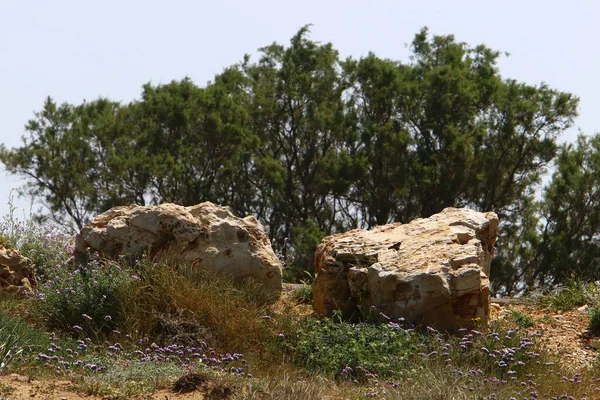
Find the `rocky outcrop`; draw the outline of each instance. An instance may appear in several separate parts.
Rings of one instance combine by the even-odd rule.
[[[498,228],[498,219],[495,213],[482,213],[466,209],[448,208],[428,218],[415,220],[407,224],[396,223],[377,227],[371,230],[355,230],[326,237],[317,249],[315,265],[316,276],[313,288],[314,306],[319,314],[327,316],[340,309],[347,318],[368,313],[384,318],[380,313],[391,318],[405,318],[416,323],[421,323],[443,329],[466,327],[471,328],[488,324],[489,315],[490,293],[488,279]]]
[[[22,296],[28,292],[32,292],[36,282],[33,271],[33,267],[31,261],[22,255],[17,250],[5,248],[0,242],[0,296]]]
[[[186,207],[168,203],[155,206],[143,206],[133,205],[113,208],[98,216],[84,227],[76,238],[76,247],[75,251],[77,255],[97,252],[104,257],[116,257],[120,255],[138,255],[148,250],[153,253],[175,245],[180,256],[195,267],[230,276],[237,280],[252,278],[260,284],[263,296],[270,299],[277,297],[282,289],[282,267],[272,248],[264,227],[253,217],[239,218],[233,215],[228,209],[209,202],[205,202],[194,206]]]

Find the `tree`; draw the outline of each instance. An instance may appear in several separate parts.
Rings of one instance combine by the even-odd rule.
[[[288,48],[275,44],[262,48],[260,60],[253,64],[246,62],[243,67],[249,82],[248,90],[251,94],[250,111],[252,122],[252,131],[260,141],[251,178],[255,183],[260,200],[255,211],[259,218],[267,223],[273,241],[285,257],[300,239],[301,232],[320,230],[319,236],[331,233],[336,223],[337,212],[334,199],[344,188],[339,186],[336,180],[339,168],[345,125],[343,94],[345,87],[340,77],[338,65],[338,55],[331,44],[321,45],[307,39],[308,27],[303,27],[291,40],[291,44]]]
[[[241,152],[251,143],[246,134],[245,127],[248,123],[246,111],[235,98],[230,97],[231,92],[223,79],[234,72],[225,72],[212,84],[203,89],[198,87],[190,80],[174,81],[166,85],[153,86],[149,84],[144,85],[141,100],[131,103],[128,107],[131,114],[130,124],[126,124],[137,154],[129,154],[135,162],[135,171],[144,171],[143,176],[149,178],[146,196],[151,203],[172,202],[187,206],[206,201],[231,203],[231,188],[238,172],[236,164]]]
[[[596,134],[590,138],[580,135],[576,143],[563,145],[556,161],[556,170],[549,185],[545,188],[541,215],[543,223],[539,248],[539,262],[538,267],[529,271],[528,280],[530,284],[551,285],[563,282],[572,275],[585,280],[593,280],[600,279],[600,135]]]
[[[353,162],[346,164],[349,175],[347,179],[353,183],[348,194],[348,205],[341,208],[354,226],[370,227],[396,221],[401,221],[403,216],[415,214],[411,188],[415,186],[413,182],[415,178],[412,173],[416,164],[414,148],[414,140],[402,118],[403,97],[406,91],[407,81],[405,75],[409,69],[394,61],[378,59],[373,53],[358,61],[350,59],[344,63],[344,72],[352,88],[348,102],[349,113],[354,120],[352,126],[356,134],[349,137],[348,145]]]
[[[496,259],[492,268],[495,288],[512,291],[523,281],[555,280],[557,270],[550,261],[551,248],[539,247],[568,227],[569,218],[557,205],[541,207],[534,199],[542,176],[558,152],[557,137],[571,126],[577,113],[578,98],[543,85],[534,86],[502,78],[496,66],[500,53],[481,45],[475,47],[457,41],[453,36],[430,36],[426,28],[416,35],[411,46],[412,55],[409,63],[379,58],[374,54],[342,61],[332,44],[311,41],[308,27],[302,27],[286,46],[275,43],[260,49],[260,58],[253,63],[249,56],[225,70],[203,88],[186,79],[159,85],[145,84],[140,99],[124,105],[101,99],[91,103],[57,106],[50,98],[26,129],[30,135],[20,149],[0,149],[0,159],[9,171],[29,178],[28,193],[42,198],[56,221],[71,219],[79,228],[93,214],[122,203],[154,204],[166,201],[188,205],[207,200],[229,206],[237,215],[253,214],[266,225],[275,249],[293,261],[286,277],[296,280],[311,272],[314,250],[323,236],[356,227],[369,227],[395,221],[406,223],[417,217],[427,217],[450,206],[497,212],[502,222]],[[558,182],[548,193],[548,201],[559,202],[549,195],[559,190]],[[548,230],[540,231],[537,225],[548,222]]]
[[[0,159],[8,172],[20,175],[30,180],[24,192],[34,197],[43,199],[55,222],[68,227],[73,224],[80,229],[92,213],[99,211],[109,194],[98,189],[94,184],[107,176],[106,164],[100,159],[105,153],[107,142],[106,133],[112,125],[120,107],[118,103],[102,99],[76,106],[67,104],[57,105],[49,96],[45,101],[42,111],[35,113],[35,118],[29,121],[25,127],[29,135],[22,138],[24,146],[14,150],[8,150],[4,145],[0,146]],[[104,186],[113,189],[114,185],[108,184]]]

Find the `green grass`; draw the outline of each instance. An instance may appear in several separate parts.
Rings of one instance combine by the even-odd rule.
[[[79,379],[76,383],[78,389],[88,395],[97,395],[117,399],[121,398],[125,399],[142,394],[148,394],[158,389],[169,387],[171,383],[187,371],[179,363],[154,363],[134,361],[132,362],[125,362],[113,365],[103,374],[99,374],[91,373]]]
[[[535,323],[534,319],[524,314],[514,310],[509,310],[508,312],[515,323],[519,326],[524,328],[528,328],[532,327],[536,324]]]
[[[312,285],[308,284],[303,284],[301,287],[293,291],[292,296],[295,301],[300,304],[312,304],[313,298]]]
[[[590,318],[588,326],[588,331],[595,336],[600,336],[600,305],[596,304],[589,310],[590,316]]]
[[[407,368],[412,353],[416,352],[417,335],[406,331],[397,325],[384,324],[378,325],[364,323],[352,324],[339,321],[338,317],[319,319],[308,317],[299,320],[297,324],[281,338],[283,348],[291,354],[291,360],[297,365],[313,371],[340,377],[344,376],[358,378],[363,378],[368,375],[376,374],[382,376],[388,376],[390,372]]]
[[[32,328],[21,319],[17,317],[12,317],[3,312],[0,312],[0,370],[4,369],[16,363],[21,359],[35,353],[49,344],[48,334]]]
[[[532,296],[531,301],[538,306],[548,308],[554,311],[568,311],[595,301],[595,299],[598,295],[598,291],[596,287],[593,283],[583,283],[571,278],[560,288],[550,293],[546,293],[542,295]]]

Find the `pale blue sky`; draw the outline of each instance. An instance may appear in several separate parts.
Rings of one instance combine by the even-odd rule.
[[[418,1],[338,0],[268,1],[254,0],[216,1],[172,1],[111,0],[97,1],[67,0],[0,0],[0,142],[10,147],[19,146],[24,125],[42,105],[44,98],[49,95],[59,102],[77,103],[103,96],[127,102],[139,96],[141,85],[149,81],[160,83],[189,76],[198,84],[203,84],[224,68],[240,60],[245,53],[255,54],[257,48],[274,42],[287,43],[302,25],[312,23],[312,39],[323,42],[332,42],[342,55],[358,57],[372,51],[381,57],[409,61],[407,45],[422,26],[428,26],[432,34],[453,34],[460,40],[474,45],[480,43],[512,54],[500,61],[500,70],[503,76],[534,84],[544,81],[554,88],[574,93],[581,98],[577,129],[589,134],[600,130],[600,120],[593,115],[600,107],[600,84],[597,74],[600,58],[597,42],[600,6],[590,0],[554,1],[531,0],[477,1]],[[0,217],[6,214],[10,190],[25,183],[9,175],[0,166]],[[21,199],[17,202],[21,215],[30,208],[30,200]],[[578,130],[574,130],[563,138],[572,141]]]

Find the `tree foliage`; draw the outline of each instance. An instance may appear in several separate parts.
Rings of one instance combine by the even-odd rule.
[[[482,45],[473,47],[450,36],[430,36],[425,28],[417,34],[411,45],[412,55],[409,62],[378,58],[375,54],[342,60],[333,45],[310,41],[308,27],[303,27],[286,46],[275,43],[260,49],[256,62],[248,56],[215,77],[206,87],[198,87],[189,79],[159,85],[145,84],[140,99],[124,105],[104,99],[78,105],[57,105],[50,98],[27,126],[23,146],[15,149],[0,148],[0,158],[8,171],[29,178],[27,192],[42,200],[55,220],[80,227],[94,214],[121,203],[154,204],[167,201],[188,205],[208,200],[229,206],[236,214],[255,214],[267,227],[275,248],[291,261],[288,279],[302,278],[304,270],[311,274],[313,251],[323,236],[356,227],[365,227],[428,216],[452,205],[497,211],[502,221],[498,255],[493,270],[498,289],[511,290],[521,281],[557,280],[559,266],[548,261],[557,248],[576,239],[557,239],[556,233],[565,234],[573,216],[551,202],[570,196],[575,203],[590,187],[589,178],[571,177],[562,187],[557,177],[547,192],[542,215],[534,196],[544,172],[558,153],[557,137],[574,122],[578,98],[543,85],[534,86],[501,77],[496,64],[501,54]],[[577,153],[571,148],[560,148],[558,168],[562,171]],[[586,231],[588,246],[595,224]],[[586,208],[578,216],[588,221]]]
[[[573,275],[579,278],[591,279],[595,280],[600,279],[600,135],[597,134],[591,137],[579,136],[576,143],[562,145],[556,161],[556,170],[553,175],[552,180],[545,190],[541,210],[543,225],[539,250],[539,267],[531,271],[530,282],[538,282],[549,285],[562,282]]]

